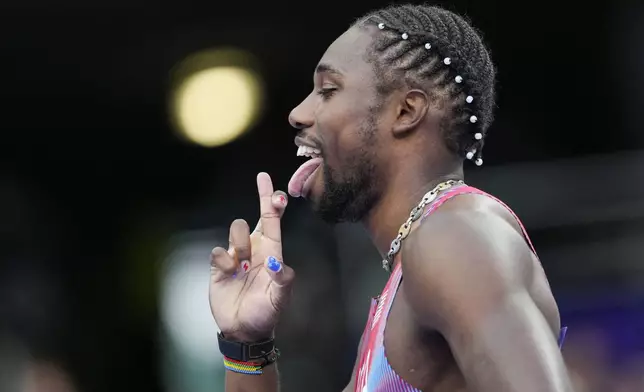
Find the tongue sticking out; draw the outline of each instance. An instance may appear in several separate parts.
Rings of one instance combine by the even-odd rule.
[[[322,163],[322,158],[314,158],[307,161],[300,166],[293,175],[288,185],[288,193],[293,197],[298,197],[302,196],[304,185],[308,179]]]

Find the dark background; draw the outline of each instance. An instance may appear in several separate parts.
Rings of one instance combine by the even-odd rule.
[[[224,229],[236,217],[256,220],[255,173],[266,170],[283,190],[298,162],[287,114],[312,88],[312,71],[326,48],[357,17],[385,2],[262,3],[201,1],[152,3],[137,1],[33,1],[0,3],[0,91],[2,95],[0,158],[0,324],[6,363],[47,380],[67,380],[60,391],[197,391],[207,387],[167,382],[167,342],[160,311],[164,258],[183,233],[205,233]],[[469,167],[467,180],[507,201],[527,224],[569,326],[572,344],[564,351],[582,391],[606,390],[627,391],[644,390],[641,379],[625,386],[644,352],[643,244],[644,234],[644,140],[641,117],[644,94],[644,5],[624,2],[564,2],[454,1],[441,4],[466,15],[482,30],[499,71],[497,119],[486,142],[484,167]],[[285,357],[295,358],[281,366],[285,390],[340,390],[347,383],[369,295],[375,295],[386,277],[378,270],[380,261],[358,226],[326,227],[299,200],[293,200],[284,219],[286,250],[300,276],[297,289],[301,297],[282,326]],[[167,108],[171,71],[187,55],[216,46],[235,46],[250,51],[259,59],[268,97],[261,121],[247,135],[227,145],[211,149],[192,145],[175,136]],[[22,371],[7,372],[7,379],[22,379]],[[219,378],[208,390],[221,390]]]

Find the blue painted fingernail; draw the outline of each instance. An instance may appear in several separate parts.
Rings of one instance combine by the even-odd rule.
[[[273,256],[269,256],[267,265],[270,270],[274,272],[278,272],[281,270],[282,266],[280,262],[274,257]]]

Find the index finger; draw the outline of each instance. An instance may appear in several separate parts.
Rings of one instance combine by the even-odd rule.
[[[263,235],[276,242],[281,243],[280,212],[274,205],[272,201],[273,192],[273,185],[270,176],[266,173],[258,173],[257,180],[257,185],[260,201],[260,220],[262,227]]]

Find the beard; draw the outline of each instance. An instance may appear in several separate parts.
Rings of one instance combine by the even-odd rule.
[[[363,219],[371,210],[379,198],[379,191],[374,149],[370,148],[375,144],[376,135],[374,122],[370,120],[360,131],[363,140],[362,147],[352,154],[350,159],[339,169],[332,168],[323,161],[322,165],[324,184],[323,191],[318,202],[314,204],[314,209],[325,222],[333,224],[343,222],[357,222]]]
[[[374,170],[373,166],[363,164],[366,162],[360,162],[360,166],[352,166],[352,175],[348,176],[342,176],[336,171],[325,165],[323,168],[324,180],[324,191],[314,209],[326,223],[357,222],[363,219],[370,211],[378,198],[373,182],[374,178],[373,174]]]

